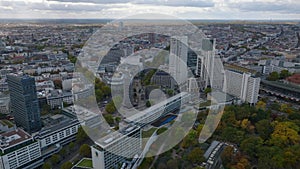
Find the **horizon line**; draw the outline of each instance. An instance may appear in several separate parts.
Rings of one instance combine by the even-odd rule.
[[[229,18],[221,19],[200,19],[202,18],[196,19],[191,19],[185,18],[187,19],[179,18],[178,19],[168,18],[153,19],[149,18],[131,18],[127,19],[117,18],[0,18],[0,22],[2,20],[121,20],[119,21],[124,20],[192,20],[209,21],[291,21],[300,22],[300,19],[227,19]]]

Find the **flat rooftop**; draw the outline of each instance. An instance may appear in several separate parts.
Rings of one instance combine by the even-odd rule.
[[[42,117],[43,121],[45,127],[42,128],[42,130],[40,130],[36,136],[42,137],[47,136],[47,135],[60,130],[71,125],[78,124],[80,124],[79,123],[78,119],[66,116],[67,115],[60,114],[55,115],[46,117]]]
[[[77,105],[73,105],[63,109],[66,113],[68,113],[73,116],[79,120],[81,120],[86,121],[94,118],[98,118],[100,115],[85,108]]]
[[[145,110],[131,116],[125,119],[125,121],[130,122],[137,122],[137,119],[140,119],[145,118],[157,112],[158,111],[164,110],[164,106],[173,101],[181,97],[188,95],[188,93],[186,92],[182,92],[165,100],[146,109]]]
[[[237,71],[241,73],[248,73],[254,74],[258,73],[254,70],[243,67],[237,65],[231,64],[225,64],[224,67],[224,69],[232,70]]]
[[[1,134],[0,135],[0,146],[2,149],[5,148],[15,145],[16,145],[23,142],[27,140],[31,140],[33,138],[30,135],[23,130],[18,128],[19,129],[17,129],[13,131],[8,132]]]
[[[104,148],[117,141],[124,137],[125,137],[131,133],[137,131],[135,130],[140,130],[140,127],[133,125],[129,125],[123,128],[118,131],[115,131],[98,140],[95,141],[96,144],[103,148]],[[133,137],[132,139],[134,139]]]

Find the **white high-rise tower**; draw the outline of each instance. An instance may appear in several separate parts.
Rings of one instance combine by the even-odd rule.
[[[204,88],[211,86],[211,88],[216,89],[222,90],[223,87],[224,75],[222,62],[218,55],[215,54],[215,43],[216,43],[215,39],[203,39],[202,44],[202,48],[201,55],[199,55],[197,59],[197,63],[196,74],[201,77],[200,78],[203,89]]]
[[[188,77],[187,69],[187,65],[188,45],[188,40],[187,36],[172,36],[170,42],[170,50],[169,65],[169,69],[170,73],[175,79],[178,84],[178,85],[182,85],[187,82],[187,75]]]

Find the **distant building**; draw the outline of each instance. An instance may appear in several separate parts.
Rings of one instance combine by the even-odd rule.
[[[299,72],[299,68],[300,64],[295,62],[290,62],[282,60],[274,59],[272,60],[260,60],[258,64],[261,68],[261,73],[266,74],[270,74],[272,72],[276,72],[280,73],[283,70],[287,70],[292,73]]]
[[[152,83],[159,86],[167,88],[174,89],[175,85],[177,84],[174,78],[168,73],[164,71],[160,70],[158,71],[153,75],[151,79],[151,83]]]
[[[300,74],[295,74],[291,76],[287,78],[286,77],[286,81],[293,84],[300,85]]]
[[[0,151],[1,149],[0,158],[1,156],[0,163],[0,168],[5,169],[29,168],[35,168],[31,165],[33,165],[37,163],[42,164],[43,160],[39,158],[41,157],[41,151],[40,147],[39,142],[35,141],[30,135],[21,129],[18,129],[4,133],[0,135]]]
[[[122,94],[124,89],[123,90],[124,82],[124,75],[120,72],[115,72],[114,74],[110,73],[108,73],[104,75],[103,75],[102,79],[105,83],[111,87],[112,91],[114,91],[116,95],[118,93]]]
[[[69,104],[69,105],[73,103],[74,101],[73,95],[72,92],[63,91],[59,90],[52,90],[48,96],[47,94],[46,100],[47,98],[47,103],[52,109],[55,108],[60,108],[58,107],[62,108],[63,107],[63,103]]]
[[[21,75],[11,74],[7,76],[7,77],[10,93],[11,105],[13,113],[14,118],[17,125],[23,127],[27,132],[32,133],[40,130],[41,128],[41,123],[39,103],[37,96],[35,83],[35,79],[26,75]]]
[[[141,128],[136,126],[127,126],[121,130],[112,133],[99,140],[95,141],[96,145],[91,147],[92,153],[93,168],[101,169],[116,168],[120,168],[123,162],[125,162],[127,158],[132,158],[138,155],[142,152],[142,141]]]
[[[90,128],[95,128],[99,127],[104,120],[102,116],[101,115],[91,111],[90,110],[83,107],[77,105],[73,105],[63,109],[63,113],[70,117],[71,117],[78,120],[80,124],[86,126]]]
[[[3,132],[7,132],[12,131],[16,129],[16,125],[10,121],[5,119],[1,120],[0,121],[0,131]]]
[[[197,79],[195,78],[189,78],[188,81],[188,91],[189,93],[198,94],[199,93],[199,89]]]
[[[0,92],[8,91],[9,90],[8,85],[8,83],[4,81],[1,81],[0,79]]]
[[[250,73],[241,72],[230,70],[226,70],[225,73],[225,82],[223,90],[224,92],[239,98],[244,102],[247,102],[251,104],[255,104],[258,100],[258,95],[260,87],[260,83],[261,79],[259,78],[252,77]]]
[[[192,50],[188,50],[187,63],[187,65],[189,69],[194,75],[196,74],[197,62],[197,57],[198,57],[196,53]]]
[[[10,97],[5,95],[1,95],[0,93],[0,113],[5,114],[9,114],[10,112]]]

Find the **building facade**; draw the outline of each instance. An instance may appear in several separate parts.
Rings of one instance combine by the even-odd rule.
[[[16,130],[8,132],[1,134],[1,141],[0,139],[1,144],[0,148],[1,150],[0,169],[11,169],[22,168],[26,167],[34,161],[39,159],[41,156],[41,150],[38,142],[33,139],[30,135],[21,129],[16,129]]]
[[[142,141],[141,128],[136,126],[128,126],[119,131],[114,132],[95,142],[96,145],[91,147],[92,155],[93,167],[98,169],[121,168],[122,164],[126,161],[126,159],[132,158],[138,155],[142,152]]]
[[[187,68],[187,64],[188,48],[187,43],[188,45],[188,37],[184,36],[179,36],[181,37],[175,36],[173,37],[171,37],[170,44],[170,50],[169,65],[170,73],[175,79],[178,84],[181,85],[187,82],[188,73]]]
[[[244,102],[247,102],[251,104],[255,104],[258,100],[258,97],[260,85],[260,78],[256,78],[254,77],[249,73],[237,72],[239,71],[226,70],[225,73],[225,82],[223,90],[224,92],[239,98]]]
[[[41,128],[41,123],[39,103],[37,96],[35,83],[35,79],[27,75],[23,75],[12,74],[8,75],[7,74],[7,79],[9,87],[10,92],[11,106],[16,124],[21,127],[25,129],[27,132],[32,133],[40,130]]]
[[[223,66],[222,62],[219,56],[215,54],[216,50],[215,51],[216,40],[214,39],[203,39],[202,44],[201,53],[198,57],[196,72],[196,75],[200,77],[200,87],[205,88],[209,87],[209,86],[214,89],[217,89],[222,90],[224,81],[224,77]]]

